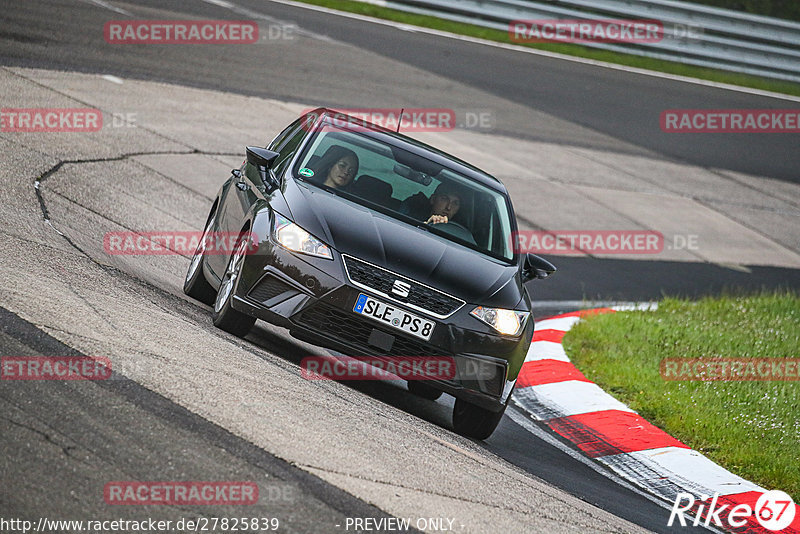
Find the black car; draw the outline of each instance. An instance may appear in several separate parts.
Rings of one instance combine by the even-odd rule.
[[[556,269],[544,259],[515,251],[512,241],[517,225],[508,192],[499,180],[472,166],[419,141],[350,116],[321,108],[305,114],[280,133],[266,148],[246,147],[246,162],[221,186],[208,217],[204,235],[224,233],[240,236],[231,254],[210,254],[204,238],[194,255],[183,287],[186,294],[214,306],[213,324],[240,337],[248,333],[257,318],[287,328],[296,338],[355,357],[450,357],[455,363],[455,375],[433,380],[409,381],[409,390],[435,400],[443,391],[456,397],[452,421],[456,432],[483,440],[492,433],[503,415],[535,330],[525,281],[548,276]]]

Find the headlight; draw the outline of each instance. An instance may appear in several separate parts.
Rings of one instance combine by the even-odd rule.
[[[510,310],[478,306],[469,313],[489,325],[501,334],[510,335],[518,335],[524,326],[528,313]]]
[[[280,245],[292,251],[328,259],[332,259],[332,254],[329,247],[297,225],[288,219],[276,214],[276,223],[273,236]]]

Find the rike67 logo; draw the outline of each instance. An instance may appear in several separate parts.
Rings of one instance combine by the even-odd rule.
[[[677,495],[666,526],[671,527],[676,520],[682,526],[687,526],[690,519],[685,514],[694,515],[691,525],[708,527],[712,525],[728,531],[758,531],[758,525],[767,530],[778,532],[788,528],[787,532],[799,532],[793,523],[797,514],[797,509],[791,496],[782,491],[773,490],[762,493],[756,500],[754,495],[755,504],[732,499],[716,494],[711,499],[706,495],[701,495],[699,500],[689,493],[682,492]]]

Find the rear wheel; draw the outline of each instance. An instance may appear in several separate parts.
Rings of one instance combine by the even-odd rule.
[[[456,399],[453,411],[453,422],[454,430],[459,434],[468,437],[480,440],[487,439],[495,430],[503,416],[507,403],[502,408],[499,412],[493,412],[489,410],[468,402],[461,399]]]
[[[241,273],[242,266],[248,245],[247,235],[243,233],[239,238],[229,260],[228,265],[222,278],[214,303],[213,322],[215,326],[238,337],[245,337],[255,324],[256,318],[240,312],[232,308],[231,304],[237,281]]]
[[[192,258],[190,264],[185,280],[183,288],[184,293],[193,298],[203,303],[210,305],[214,303],[216,293],[213,288],[205,278],[202,265],[205,258],[205,250],[216,216],[212,213]]]
[[[441,391],[419,381],[413,380],[407,382],[408,389],[410,392],[420,397],[430,400],[437,400],[442,395]]]

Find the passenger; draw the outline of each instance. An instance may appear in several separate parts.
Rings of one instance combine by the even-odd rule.
[[[357,174],[359,166],[359,160],[354,151],[335,145],[330,147],[320,159],[314,174],[325,177],[322,184],[335,189],[342,189],[346,188],[350,185]]]

